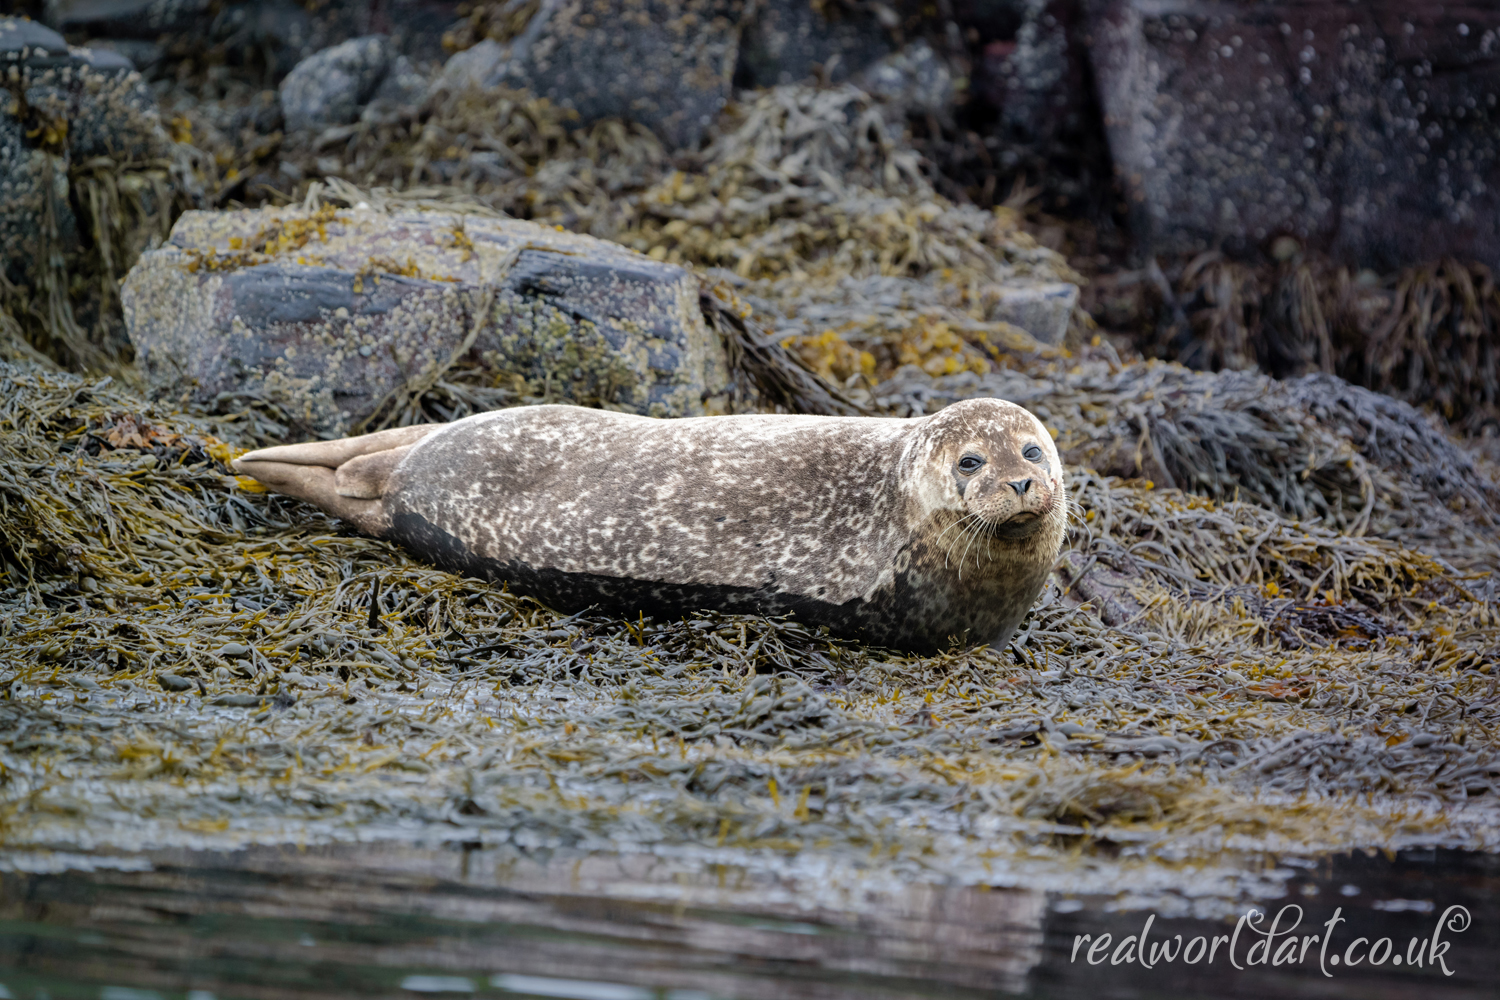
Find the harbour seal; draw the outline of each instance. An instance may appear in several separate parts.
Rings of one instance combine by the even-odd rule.
[[[453,422],[387,430],[355,438],[267,448],[240,457],[233,466],[276,491],[310,501],[368,534],[386,538],[449,570],[503,581],[557,609],[574,612],[594,604],[613,613],[675,616],[706,609],[767,615],[788,613],[837,635],[925,654],[958,642],[1004,644],[1037,596],[1061,548],[1066,520],[1064,470],[1050,435],[1033,414],[1007,401],[975,398],[918,419],[755,415],[660,419],[558,404],[485,412]]]

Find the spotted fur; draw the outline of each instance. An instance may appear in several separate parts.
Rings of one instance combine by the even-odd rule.
[[[1032,414],[1006,401],[983,399],[957,403],[925,418],[901,419],[752,415],[667,420],[568,406],[515,408],[476,415],[459,421],[336,441],[268,449],[243,456],[238,468],[283,492],[302,497],[447,568],[503,581],[564,611],[596,605],[613,613],[674,616],[705,608],[764,614],[790,613],[836,634],[925,653],[959,642],[1004,643],[1035,599],[1061,547],[1066,509],[1063,468],[1049,434]]]

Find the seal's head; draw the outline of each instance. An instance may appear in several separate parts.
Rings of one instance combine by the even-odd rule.
[[[1066,517],[1064,470],[1050,433],[1034,415],[1014,403],[996,399],[974,399],[954,403],[928,418],[925,472],[927,501],[932,507],[956,516],[966,526],[963,534],[980,533],[995,540],[1029,541],[1054,550],[1060,544]]]

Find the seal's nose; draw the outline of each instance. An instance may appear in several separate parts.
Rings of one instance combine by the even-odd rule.
[[[1028,479],[1016,481],[1010,481],[1008,485],[1013,489],[1018,496],[1024,496],[1029,490],[1034,480],[1029,478]]]

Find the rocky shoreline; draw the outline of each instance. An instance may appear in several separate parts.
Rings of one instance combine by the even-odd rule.
[[[0,18],[0,252],[0,847],[0,857],[382,839],[645,851],[773,866],[795,857],[915,882],[1057,888],[1210,908],[1259,896],[1267,859],[1434,845],[1494,852],[1500,769],[1496,326],[1500,311],[1482,226],[1447,244],[1434,222],[1403,256],[1324,204],[1354,204],[1352,102],[1303,107],[1338,80],[1427,79],[1416,47],[1441,30],[1466,74],[1494,34],[1478,12],[1428,17],[1382,63],[1361,14],[1295,11],[1143,13],[1131,4],[1016,3],[1003,18],[957,4],[928,22],[897,5],[606,4],[610,17],[570,2],[470,4],[210,4],[181,0],[90,20],[88,4],[48,4],[51,23]],[[787,620],[704,614],[679,622],[560,615],[506,591],[436,571],[232,475],[225,463],[245,448],[553,400],[666,416],[764,410],[914,416],[977,395],[1026,404],[1055,432],[1078,510],[1066,553],[1012,648],[915,659],[834,641]],[[1284,78],[1272,96],[1174,114],[1163,65],[1189,81],[1214,59]],[[1216,163],[1305,173],[1298,199],[1223,203],[1179,138]],[[1407,132],[1484,162],[1488,111],[1443,103],[1437,90]],[[1088,155],[1089,75],[1110,88],[1096,132],[1122,171],[1123,210],[1056,215],[1111,188]],[[1432,195],[1481,215],[1490,195],[1454,166]],[[1276,166],[1289,134],[1307,165]],[[1378,187],[1426,165],[1392,161]],[[1208,132],[1166,133],[1194,115]]]

